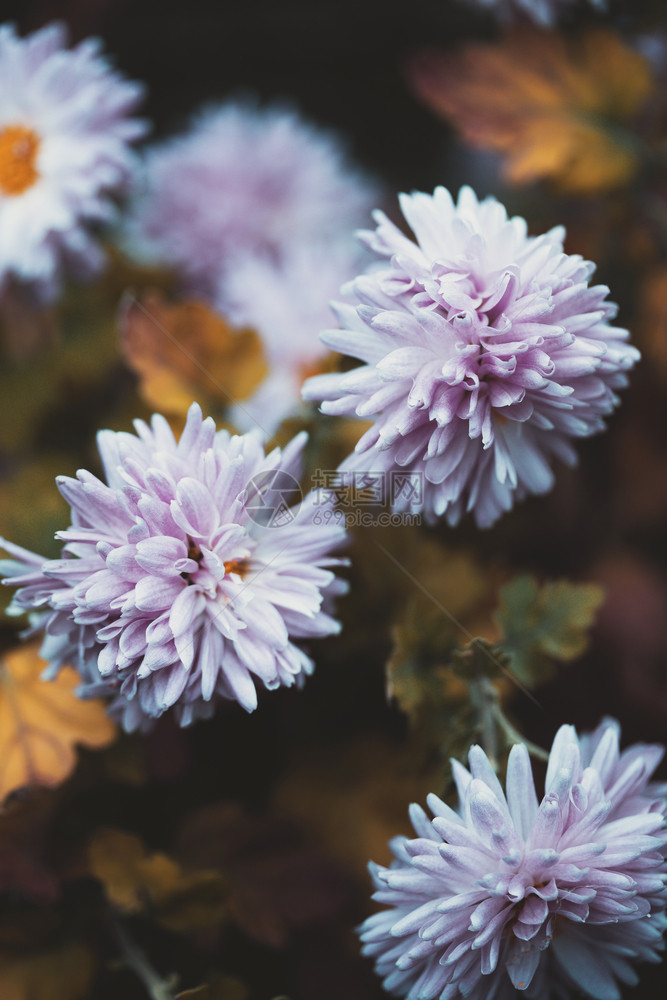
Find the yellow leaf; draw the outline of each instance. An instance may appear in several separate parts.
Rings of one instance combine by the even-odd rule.
[[[469,144],[504,154],[507,179],[518,185],[543,178],[550,180],[564,192],[591,193],[611,188],[629,180],[638,164],[638,138],[630,131],[631,120],[650,95],[654,83],[647,62],[610,31],[593,30],[568,42],[558,35],[525,28],[511,33],[502,44],[473,44],[459,53],[421,56],[411,69],[411,81],[419,96],[437,112],[452,121]]]
[[[250,329],[234,330],[205,304],[194,299],[170,306],[160,296],[153,294],[140,301],[134,298],[127,299],[121,314],[122,348],[126,362],[139,377],[141,394],[149,406],[171,414],[184,415],[195,398],[206,409],[224,408],[249,397],[268,374],[261,341],[256,332]]]
[[[119,910],[128,914],[144,912],[150,906],[159,922],[175,931],[189,931],[217,924],[224,918],[227,906],[227,893],[225,881],[218,872],[211,871],[185,872],[177,862],[163,853],[149,854],[139,838],[124,831],[112,829],[99,830],[89,845],[88,856],[90,873],[103,883],[109,901]]]
[[[0,955],[0,997],[4,1000],[83,1000],[87,997],[94,970],[94,961],[89,951],[80,943],[72,943],[60,949],[37,954],[17,955]]]
[[[80,743],[89,747],[104,747],[114,739],[115,727],[106,714],[103,703],[97,700],[81,700],[74,693],[80,682],[78,674],[71,668],[64,668],[54,681],[44,681],[41,676],[45,665],[38,652],[38,646],[32,643],[7,653],[0,661],[0,802],[13,791],[26,786],[59,784],[69,776],[76,764],[75,745]]]

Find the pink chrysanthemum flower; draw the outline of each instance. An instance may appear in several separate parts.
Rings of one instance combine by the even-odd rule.
[[[189,132],[160,144],[146,154],[146,191],[138,202],[131,235],[144,254],[176,267],[188,291],[205,295],[226,312],[228,304],[224,280],[228,265],[251,253],[279,265],[285,250],[318,240],[325,244],[339,240],[367,218],[374,192],[364,179],[348,168],[339,141],[302,120],[295,112],[279,108],[260,109],[236,102],[208,109],[198,116]]]
[[[455,761],[453,767],[461,803],[457,813],[433,794],[428,800],[433,820],[416,804],[410,808],[416,839],[397,838],[392,845],[396,859],[389,868],[372,866],[377,900],[392,907],[367,919],[361,929],[364,953],[373,957],[386,989],[409,1000],[510,1000],[519,990],[535,1000],[561,999],[578,992],[598,1000],[620,1000],[619,983],[637,983],[633,962],[659,962],[664,943],[667,867],[665,859],[667,787],[648,782],[663,755],[663,747],[639,744],[619,753],[619,725],[608,719],[592,734],[579,738],[572,726],[560,727],[551,749],[543,800],[538,802],[526,747],[514,745],[509,758],[505,794],[483,750],[471,748],[468,771]]]
[[[358,302],[336,308],[341,328],[321,335],[327,345],[366,363],[348,373],[317,376],[304,385],[304,398],[322,401],[326,413],[375,419],[341,469],[377,473],[400,468],[423,479],[423,490],[414,490],[401,501],[433,522],[444,515],[452,526],[471,510],[480,526],[488,526],[525,495],[546,493],[553,486],[552,457],[573,465],[577,457],[571,440],[604,430],[604,419],[618,403],[616,390],[626,385],[626,372],[637,362],[638,352],[626,343],[628,331],[609,325],[617,308],[606,300],[607,287],[587,285],[595,265],[563,252],[564,230],[559,227],[538,238],[528,237],[524,219],[507,217],[504,207],[491,197],[479,203],[471,188],[462,188],[456,205],[445,188],[437,188],[433,196],[420,193],[401,196],[401,208],[417,239],[408,239],[379,211],[377,231],[363,235],[369,247],[389,263],[358,278],[346,288]]]
[[[561,14],[578,6],[578,0],[469,0],[474,6],[493,11],[502,21],[515,20],[520,17],[528,18],[538,25],[548,28],[553,27]],[[600,11],[607,10],[607,0],[589,0],[590,5]]]
[[[0,290],[11,276],[32,284],[43,297],[55,296],[65,269],[83,277],[99,272],[105,258],[89,226],[114,220],[116,211],[111,197],[127,188],[136,166],[129,144],[144,134],[146,123],[130,117],[144,90],[112,70],[100,54],[100,42],[90,38],[68,51],[65,26],[55,23],[21,40],[10,25],[0,26]]]
[[[266,456],[258,435],[232,436],[221,430],[193,404],[178,443],[163,416],[154,416],[150,425],[136,421],[137,435],[104,431],[97,437],[107,483],[82,470],[75,479],[58,477],[58,488],[72,509],[72,525],[57,535],[65,542],[61,558],[50,562],[5,541],[1,543],[14,559],[1,565],[8,585],[20,587],[14,599],[14,611],[41,610],[33,625],[46,632],[42,653],[54,672],[67,662],[76,666],[84,679],[84,693],[113,695],[112,711],[129,730],[144,726],[173,706],[181,725],[210,714],[217,698],[234,699],[251,712],[257,705],[256,681],[271,689],[296,683],[312,671],[313,663],[297,642],[336,633],[340,626],[328,613],[331,598],[346,589],[333,571],[344,562],[331,554],[345,539],[344,528],[316,509],[313,495],[294,506],[299,458],[305,434]]]

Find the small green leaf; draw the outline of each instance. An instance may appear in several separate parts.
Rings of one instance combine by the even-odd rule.
[[[519,576],[502,588],[500,605],[495,617],[503,633],[499,647],[509,659],[512,673],[524,684],[532,686],[547,680],[553,673],[555,661],[570,662],[585,652],[589,641],[588,631],[604,598],[603,589],[596,584],[575,584],[565,580],[553,581],[540,585],[532,576]]]

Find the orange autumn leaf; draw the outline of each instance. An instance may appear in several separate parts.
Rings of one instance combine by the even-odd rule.
[[[98,748],[108,745],[115,737],[115,726],[107,716],[102,702],[97,700],[80,700],[74,692],[80,682],[80,676],[71,668],[64,668],[54,681],[42,680],[45,663],[39,655],[37,644],[29,644],[4,655],[0,660],[0,802],[13,791],[28,786],[55,785],[65,780],[74,769],[76,762],[75,744]]]
[[[527,28],[515,31],[501,44],[472,44],[459,53],[422,54],[410,69],[411,82],[418,95],[437,113],[450,120],[469,144],[504,154],[507,180],[519,184],[547,178],[565,192],[590,193],[608,189],[627,181],[637,168],[637,140],[627,127],[652,91],[653,81],[647,62],[610,31],[594,30],[568,41],[557,35]]]
[[[141,301],[128,297],[121,311],[121,346],[127,364],[139,377],[141,394],[149,406],[171,414],[185,415],[194,399],[210,408],[221,409],[248,398],[266,377],[268,370],[260,338],[253,329],[233,329],[202,301],[190,300],[172,305],[156,294],[151,294]]]

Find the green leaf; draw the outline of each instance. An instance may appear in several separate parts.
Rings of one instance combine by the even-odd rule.
[[[574,660],[585,652],[589,641],[588,631],[594,621],[596,612],[604,598],[604,590],[596,584],[575,584],[565,580],[553,581],[541,585],[531,576],[518,576],[501,589],[501,601],[495,617],[503,633],[498,647],[509,659],[512,673],[524,684],[532,686],[547,680],[554,672],[554,661],[567,662]]]

